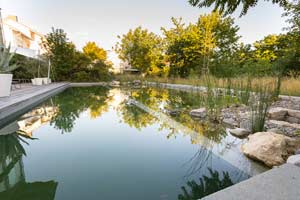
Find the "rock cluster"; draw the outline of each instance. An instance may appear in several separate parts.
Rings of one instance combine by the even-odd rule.
[[[267,119],[265,123],[265,128],[268,132],[260,132],[251,134],[252,127],[251,118],[251,113],[250,108],[244,105],[239,106],[235,105],[222,109],[221,118],[224,124],[232,129],[229,129],[229,133],[234,136],[242,139],[248,137],[247,141],[241,146],[242,152],[248,157],[261,162],[270,167],[277,166],[287,162],[300,166],[300,155],[294,155],[300,148],[300,124],[300,98],[294,98],[291,102],[291,99],[284,98],[279,101],[274,103],[268,113]],[[189,113],[192,117],[205,118],[207,115],[205,107],[199,109],[193,110]],[[288,103],[288,107],[282,107]]]

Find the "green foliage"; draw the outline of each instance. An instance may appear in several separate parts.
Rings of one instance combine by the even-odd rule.
[[[48,33],[45,40],[43,43],[44,48],[47,50],[46,56],[50,59],[52,67],[53,78],[56,80],[61,81],[69,80],[70,74],[75,63],[74,62],[76,54],[76,50],[75,45],[71,42],[69,40],[66,33],[61,29],[56,29],[52,28],[52,32]]]
[[[46,56],[50,59],[52,67],[52,75],[54,80],[61,81],[70,81],[89,82],[93,82],[106,80],[110,80],[110,75],[109,70],[112,66],[107,60],[107,52],[102,48],[97,46],[95,42],[88,42],[84,48],[83,47],[83,52],[77,51],[74,44],[67,39],[67,34],[61,29],[56,29],[52,28],[52,32],[51,32],[46,35],[46,39],[43,44],[47,51]]]
[[[101,61],[105,61],[107,58],[107,52],[102,48],[97,46],[95,42],[88,42],[83,48],[83,52],[87,57],[91,59],[91,61],[96,61],[100,60]]]
[[[18,66],[14,64],[12,65],[11,66],[10,62],[12,59],[14,55],[14,53],[10,53],[10,44],[8,48],[3,47],[5,48],[2,48],[1,46],[0,51],[0,73],[7,73],[11,72],[17,68]]]
[[[30,79],[38,77],[46,77],[48,72],[48,63],[43,60],[47,60],[43,58],[40,58],[40,60],[27,57],[19,54],[15,54],[11,61],[11,63],[16,64],[14,65],[20,66],[15,70],[13,72],[14,78],[19,79]]]
[[[175,27],[168,30],[162,28],[165,37],[166,49],[166,55],[167,59],[170,64],[170,75],[173,76],[187,77],[191,71],[196,72],[199,76],[203,70],[208,71],[210,63],[223,59],[228,57],[236,47],[239,36],[237,36],[238,27],[234,25],[234,20],[229,17],[225,17],[219,12],[217,11],[210,14],[200,15],[197,23],[186,26],[182,21],[182,19],[178,19],[172,18],[172,21]]]
[[[219,10],[223,12],[224,10],[225,14],[232,14],[240,5],[242,6],[242,10],[240,16],[245,15],[249,9],[249,8],[253,7],[257,5],[258,0],[250,0],[240,1],[220,0],[188,0],[188,1],[192,6],[196,6],[201,8],[204,7],[209,7],[214,6],[214,10]],[[270,1],[274,4],[278,4],[283,7],[287,5],[288,4],[288,0],[268,0],[266,1]]]
[[[271,83],[263,85],[258,85],[254,88],[255,94],[254,94],[250,104],[251,110],[251,119],[252,131],[253,133],[257,132],[261,132],[264,131],[265,127],[264,127],[267,115],[267,112],[269,108],[274,100],[274,95],[276,95],[276,82],[271,82]]]
[[[170,76],[174,76],[187,77],[191,70],[196,70],[194,69],[200,68],[201,56],[200,49],[201,51],[201,34],[199,29],[194,25],[190,25],[186,27],[181,18],[179,19],[172,18],[172,22],[175,27],[168,30],[162,28],[165,37],[164,40],[166,47],[166,58],[170,66]]]
[[[131,28],[128,33],[118,37],[122,40],[116,46],[116,51],[119,55],[119,58],[124,61],[129,63],[132,67],[138,69],[143,73],[151,75],[161,75],[164,73],[163,64],[162,39],[154,33],[150,32],[146,29],[141,28],[143,27],[139,27],[133,30]]]

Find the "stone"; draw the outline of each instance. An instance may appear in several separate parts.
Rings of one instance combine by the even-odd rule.
[[[300,129],[300,124],[294,124],[287,122],[283,121],[271,120],[268,122],[275,124],[279,126],[286,127],[291,127],[296,129]]]
[[[286,117],[286,120],[284,120],[290,123],[300,124],[300,118],[292,117],[293,116],[290,116]]]
[[[246,138],[250,133],[251,132],[245,129],[240,128],[236,128],[234,129],[229,129],[229,132],[232,133],[230,134],[234,136],[243,139],[241,138]]]
[[[287,163],[296,165],[296,166],[300,167],[300,154],[296,154],[298,155],[293,155],[289,157],[288,156]]]
[[[176,116],[180,114],[180,110],[167,110],[166,112],[171,116]]]
[[[207,108],[198,108],[200,109],[195,109],[190,112],[190,114],[192,117],[205,118],[207,114],[206,109]]]
[[[272,129],[268,129],[267,132],[271,132],[279,134],[282,134],[283,136],[284,132],[283,131],[277,128],[270,128]]]
[[[120,82],[118,81],[113,81],[109,84],[112,86],[120,86]]]
[[[252,159],[260,161],[270,167],[277,166],[281,165],[281,164],[285,163],[285,159],[288,155],[287,146],[286,136],[270,132],[258,132],[254,134],[249,136],[249,140],[244,144],[241,147],[242,152],[248,157]]]
[[[272,108],[268,111],[268,115],[269,119],[278,120],[284,120],[286,116],[288,113],[287,109],[279,107],[274,107],[276,108]]]
[[[276,128],[281,130],[283,131],[285,135],[292,136],[292,137],[299,136],[300,132],[300,124],[291,123],[284,121],[271,120],[267,120],[266,123],[266,127],[267,125],[268,129]]]
[[[298,118],[300,121],[300,111],[299,110],[295,110],[289,109],[287,111],[289,116],[291,117]]]
[[[237,127],[238,125],[238,124],[234,119],[230,118],[224,118],[223,121],[224,124],[229,126],[232,127]]]
[[[142,81],[141,83],[141,80],[134,80],[133,83],[135,85],[141,85]]]

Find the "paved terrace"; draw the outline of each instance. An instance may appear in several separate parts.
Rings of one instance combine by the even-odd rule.
[[[63,90],[68,87],[70,83],[54,83],[46,85],[36,86],[29,84],[23,84],[19,87],[13,88],[12,93],[11,91],[11,96],[7,97],[0,97],[0,126],[8,122],[13,118],[25,111],[40,103],[47,98]]]

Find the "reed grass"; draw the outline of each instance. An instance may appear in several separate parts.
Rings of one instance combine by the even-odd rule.
[[[139,79],[143,81],[156,82],[163,83],[182,84],[198,86],[205,86],[205,77],[203,76],[199,78],[173,78],[165,77],[167,78],[161,77],[142,77],[139,75],[116,75],[116,79],[122,82],[133,81],[131,80]],[[296,77],[284,77],[281,79],[280,90],[280,94],[283,95],[296,96],[300,96],[300,76]],[[231,87],[233,89],[238,89],[245,88],[245,85],[249,84],[249,80],[247,76],[242,76],[244,77],[232,78],[228,79],[224,78],[218,78],[214,77],[215,81],[213,83],[213,87],[223,88],[227,88]],[[255,86],[261,85],[265,85],[273,81],[275,77],[260,77],[258,78],[251,78],[251,87],[255,88]]]

